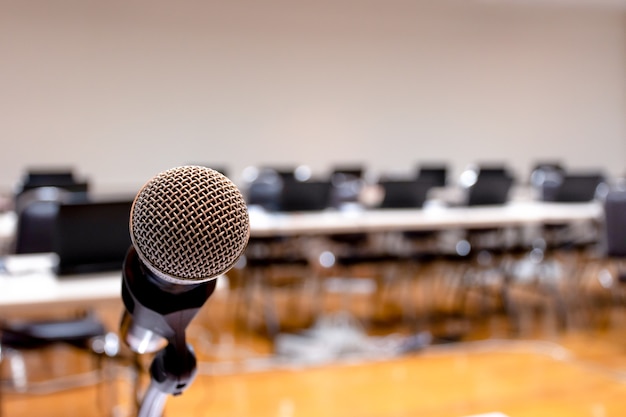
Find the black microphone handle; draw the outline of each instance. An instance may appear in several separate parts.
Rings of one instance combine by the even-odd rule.
[[[123,266],[122,297],[126,310],[121,325],[121,334],[126,335],[140,337],[131,333],[140,329],[150,332],[164,339],[182,352],[186,350],[185,332],[186,328],[216,288],[217,279],[190,285],[179,285],[166,282],[152,275],[139,259],[135,249],[131,246],[127,253]]]
[[[186,341],[186,328],[216,288],[216,280],[189,285],[176,285],[165,282],[153,276],[140,260],[132,245],[124,261],[122,287],[122,297],[125,308],[120,328],[125,340],[129,336],[134,336],[140,340],[145,334],[132,335],[134,331],[157,335],[165,342],[165,347],[157,352],[150,367],[151,382],[138,414],[143,417],[159,416],[167,396],[180,394],[194,381],[197,371],[197,360],[192,348]],[[138,353],[149,353],[157,350],[136,350],[129,344],[132,350]]]

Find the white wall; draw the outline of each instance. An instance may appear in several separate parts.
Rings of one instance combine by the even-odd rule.
[[[265,163],[305,163],[322,172],[335,162],[359,161],[378,171],[411,169],[419,160],[448,160],[457,172],[473,161],[505,159],[524,176],[535,159],[559,158],[573,168],[603,166],[612,174],[626,173],[626,14],[614,8],[530,6],[518,1],[505,6],[496,1],[344,0],[291,1],[127,0],[90,1],[76,0],[0,0],[0,141],[0,188],[10,187],[28,165],[73,165],[97,186],[138,186],[160,170],[190,162],[205,162],[228,166],[236,181],[244,166]]]

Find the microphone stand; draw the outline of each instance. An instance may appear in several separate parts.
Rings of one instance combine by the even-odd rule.
[[[185,358],[180,358],[178,354],[169,349],[170,345],[157,353],[150,367],[150,373],[151,379],[147,390],[142,399],[138,413],[138,417],[158,417],[162,416],[166,401],[169,395],[181,395],[185,388],[189,386],[195,377],[196,373],[196,366],[195,356],[190,348],[187,349],[188,356]],[[193,358],[192,364],[186,361],[191,358]]]
[[[197,361],[192,348],[186,341],[185,329],[215,289],[217,280],[215,279],[197,284],[185,285],[170,284],[153,276],[141,263],[134,248],[130,247],[124,263],[123,274],[122,297],[126,310],[123,315],[121,326],[121,332],[131,349],[138,354],[155,352],[159,346],[166,342],[166,346],[156,353],[150,367],[150,383],[141,401],[138,413],[138,417],[161,417],[168,395],[180,395],[194,381],[197,371]]]

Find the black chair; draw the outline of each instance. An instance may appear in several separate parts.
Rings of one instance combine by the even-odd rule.
[[[3,354],[1,363],[8,363],[11,370],[10,376],[11,390],[27,393],[33,388],[29,376],[28,366],[25,356],[26,352],[36,352],[43,355],[54,346],[66,346],[74,350],[88,354],[94,361],[93,368],[97,370],[101,381],[109,377],[106,368],[106,359],[119,359],[119,342],[115,333],[108,331],[100,319],[91,312],[80,312],[76,316],[35,320],[0,320],[0,344]],[[75,379],[69,380],[64,376],[58,376],[49,375],[43,382],[52,383],[57,391],[74,387],[76,383],[83,384]],[[73,373],[78,371],[69,363],[67,372]],[[93,382],[91,378],[87,380]]]
[[[542,160],[535,162],[532,168],[531,173],[536,171],[545,170],[554,170],[558,171],[565,172],[566,169],[562,161],[557,159],[553,160]]]
[[[488,206],[500,206],[506,204],[509,200],[510,193],[514,182],[514,178],[507,168],[497,166],[491,167],[481,167],[476,174],[475,181],[466,188],[466,204],[469,207]],[[498,252],[513,243],[507,242],[506,230],[497,227],[476,228],[466,229],[467,240],[472,251],[477,252],[487,250]]]
[[[274,170],[280,177],[283,181],[287,181],[292,180],[296,178],[296,172],[298,168],[299,167],[285,167],[277,166],[275,167],[267,167],[270,169]]]
[[[505,204],[508,200],[510,191],[514,181],[513,177],[505,171],[495,170],[480,170],[476,179],[476,182],[467,189],[467,206],[497,205]]]
[[[331,181],[335,180],[338,177],[345,177],[351,179],[362,179],[365,173],[365,167],[361,164],[353,164],[351,165],[347,164],[345,165],[336,165],[332,170],[330,177]]]
[[[447,184],[448,167],[444,164],[421,164],[418,168],[417,175],[417,179],[420,180],[430,181],[434,187],[445,187]]]
[[[510,275],[510,315],[517,330],[523,331],[523,323],[529,321],[519,318],[533,310],[544,311],[544,317],[551,321],[554,329],[559,330],[571,325],[583,316],[592,317],[591,310],[585,300],[589,295],[580,289],[589,283],[581,283],[589,268],[596,263],[589,263],[601,239],[600,226],[596,221],[582,221],[580,222],[546,222],[541,225],[525,255],[517,264],[525,266],[525,277],[521,278],[514,273]],[[590,202],[596,198],[599,186],[605,182],[604,174],[598,172],[580,173],[568,172],[559,165],[544,165],[534,179],[540,190],[539,199],[544,202],[568,204]],[[613,204],[612,197],[604,204]]]
[[[548,182],[544,184],[544,193],[543,197],[544,201],[548,201],[568,203],[585,202],[592,201],[596,196],[597,190],[600,185],[606,182],[605,175],[601,173],[566,173],[559,179],[553,182]]]
[[[279,210],[283,212],[314,211],[320,211],[329,207],[331,192],[331,183],[328,181],[308,181],[286,180],[283,184],[281,191],[279,202]]]
[[[581,203],[590,202],[597,198],[600,188],[606,184],[606,177],[602,172],[575,173],[564,173],[561,177],[555,176],[553,180],[544,182],[543,187],[542,200],[547,202],[564,203]],[[598,241],[598,232],[596,224],[587,222],[581,223],[559,223],[545,223],[542,227],[541,245],[546,252],[558,250],[572,250],[579,251],[588,249]]]
[[[419,179],[415,180],[384,180],[378,181],[383,193],[383,198],[378,208],[381,209],[421,209],[427,201],[430,190],[437,185],[430,179]],[[438,235],[437,231],[425,230],[419,231],[405,231],[401,233],[403,237],[414,243],[427,241],[432,245],[432,239]]]
[[[383,189],[383,199],[378,208],[421,208],[426,201],[430,189],[434,186],[434,182],[428,179],[416,180],[384,180],[379,182],[379,186]]]
[[[101,359],[113,351],[118,352],[116,347],[109,348],[111,341],[115,339],[106,329],[104,325],[91,310],[81,310],[68,317],[47,318],[43,320],[0,320],[0,347],[9,361],[23,361],[20,351],[41,349],[57,345],[73,346],[92,355],[98,360],[97,365],[101,370]],[[65,213],[61,208],[71,200],[66,191],[56,193],[58,199],[54,201],[49,193],[43,201],[34,199],[22,208],[22,212],[18,214],[18,220],[16,254],[51,253],[58,249],[58,236],[67,232],[61,227],[65,224],[59,222],[59,213]],[[92,246],[101,240],[102,234],[94,234],[93,230],[83,229],[79,232],[88,237]],[[28,390],[26,375],[14,375],[12,380],[19,382],[15,389]],[[128,212],[123,225],[127,228]],[[40,193],[44,188],[30,191]],[[121,271],[121,263],[117,266]]]
[[[54,237],[54,222],[58,208],[59,202],[52,200],[37,200],[23,206],[17,214],[17,221],[15,239],[13,248],[13,252],[17,254],[52,252],[52,241]]]
[[[78,181],[74,176],[73,170],[70,168],[59,167],[55,168],[35,168],[27,170],[20,185],[21,192],[38,187],[44,187],[48,186],[59,187],[71,187],[77,185],[82,185],[83,181]]]
[[[514,177],[506,167],[494,165],[479,168],[474,182],[467,189],[466,204],[469,207],[488,206],[501,206],[508,202],[512,187],[514,183]],[[475,255],[480,264],[482,259],[490,259],[492,254],[501,254],[507,247],[515,245],[515,242],[509,242],[507,234],[507,230],[499,227],[479,227],[477,228],[465,229],[466,239],[470,247],[470,251],[469,255]]]
[[[54,228],[53,250],[58,256],[58,273],[61,277],[96,272],[121,270],[125,256],[131,243],[128,225],[132,203],[132,199],[111,200],[80,202],[70,202],[60,204],[57,210]]]
[[[604,202],[604,229],[603,233],[607,256],[613,258],[622,258],[626,259],[626,190],[622,189],[615,189],[608,192]]]
[[[545,179],[542,183],[544,190],[541,196],[543,201],[567,203],[589,202],[593,200],[597,197],[598,187],[607,183],[607,177],[602,171],[574,171],[556,170],[552,169],[547,171],[554,174]]]
[[[310,239],[296,236],[278,236],[269,238],[251,237],[245,255],[242,260],[242,284],[240,288],[241,300],[237,301],[236,315],[246,329],[260,329],[272,340],[285,331],[293,331],[304,328],[311,324],[314,314],[315,288],[314,272],[311,266],[311,253],[307,250]],[[275,211],[283,213],[294,213],[325,210],[328,206],[330,197],[331,185],[329,181],[299,181],[294,178],[284,177],[280,180],[280,191],[273,190],[271,205]]]
[[[360,164],[346,165],[340,166],[335,166],[330,175],[330,181],[332,186],[331,191],[329,206],[338,209],[342,209],[348,207],[361,207],[360,197],[365,185],[365,181],[364,176],[366,171],[364,166]],[[328,240],[335,246],[349,246],[359,248],[367,244],[369,236],[365,233],[356,232],[352,233],[339,233],[327,235]]]
[[[562,162],[557,160],[552,161],[541,161],[535,163],[531,170],[529,181],[531,185],[535,186],[539,186],[545,181],[547,174],[554,173],[560,173],[562,177],[565,173],[566,169]]]
[[[16,233],[12,252],[17,254],[53,252],[52,243],[54,239],[54,226],[59,206],[62,202],[85,201],[86,195],[81,192],[76,193],[62,188],[45,186],[47,187],[36,187],[22,193],[17,197],[15,210],[17,218]]]
[[[382,258],[383,264],[396,264],[398,268],[393,268],[394,276],[388,273],[387,286],[400,284],[404,288],[400,292],[399,304],[401,308],[403,323],[411,327],[421,327],[428,318],[429,311],[415,303],[413,287],[429,287],[430,283],[426,271],[440,259],[441,251],[440,242],[441,234],[439,230],[407,230],[397,233],[390,233],[387,237],[391,250]],[[411,180],[384,180],[378,181],[383,193],[383,198],[378,209],[421,209],[428,200],[430,191],[441,184],[428,174],[424,174],[417,179]],[[417,315],[418,309],[423,311],[422,318]],[[426,289],[417,293],[427,293]],[[437,170],[437,175],[442,172]],[[438,176],[439,181],[443,178]]]
[[[616,317],[614,309],[620,309],[626,301],[626,189],[619,187],[614,187],[607,192],[603,202],[603,219],[600,236],[599,244],[594,252],[588,253],[578,264],[575,283],[578,287],[570,286],[570,309],[581,313],[586,325],[613,324],[619,328],[623,326],[623,317],[617,317],[621,322],[611,323]]]
[[[245,192],[246,202],[249,207],[259,207],[267,211],[277,211],[280,207],[280,198],[284,181],[279,173],[272,169],[262,168],[264,169],[255,169],[254,175],[245,186]]]
[[[353,165],[335,166],[329,176],[329,179],[332,185],[330,200],[330,206],[337,208],[341,208],[350,204],[360,204],[360,197],[365,183],[364,179],[365,169],[362,165]]]
[[[332,299],[335,294],[340,297],[339,314],[359,314],[363,325],[385,325],[391,322],[396,322],[412,326],[415,322],[413,315],[414,311],[409,289],[416,264],[424,262],[423,252],[418,255],[418,250],[399,250],[399,246],[408,246],[404,240],[412,242],[415,249],[418,241],[424,242],[436,234],[426,231],[407,231],[398,233],[356,233],[333,234],[327,236],[329,261],[320,266],[320,275],[323,285],[323,297]],[[375,209],[383,210],[392,209],[418,209],[422,207],[433,184],[430,180],[400,179],[382,179],[377,184],[382,193],[382,199]],[[368,310],[361,312],[355,311],[356,297],[368,297],[367,305]],[[404,290],[396,291],[399,287]]]
[[[74,195],[82,195],[86,197],[89,190],[89,184],[88,180],[76,178],[72,169],[63,167],[55,168],[32,168],[28,170],[16,188],[14,196],[15,206],[16,210],[20,211],[20,201],[22,194],[27,193],[32,190],[44,187],[52,187],[74,193]]]
[[[272,164],[267,165],[263,165],[253,168],[261,172],[268,172],[270,171],[277,175],[283,181],[287,181],[297,179],[304,180],[309,178],[301,178],[298,176],[302,175],[306,177],[308,176],[309,168],[303,165],[290,165]]]
[[[508,278],[505,268],[509,261],[510,249],[518,244],[519,231],[496,226],[469,228],[462,231],[465,236],[456,243],[457,253],[466,260],[459,272],[457,288],[460,302],[459,310],[469,317],[475,317],[480,320],[487,319],[493,314],[507,311],[507,292]],[[466,207],[501,206],[507,203],[515,180],[514,175],[505,164],[484,164],[463,173],[464,178],[473,180],[466,185],[466,202]]]

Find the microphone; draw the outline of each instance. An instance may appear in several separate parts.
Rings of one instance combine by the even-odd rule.
[[[134,353],[151,353],[168,343],[178,352],[186,350],[185,329],[199,310],[215,289],[217,277],[227,272],[236,262],[245,250],[250,233],[248,212],[243,195],[226,176],[209,168],[197,166],[184,166],[165,171],[153,177],[140,190],[133,202],[130,215],[129,227],[132,245],[125,258],[123,269],[122,297],[125,307],[120,327],[122,338]]]

